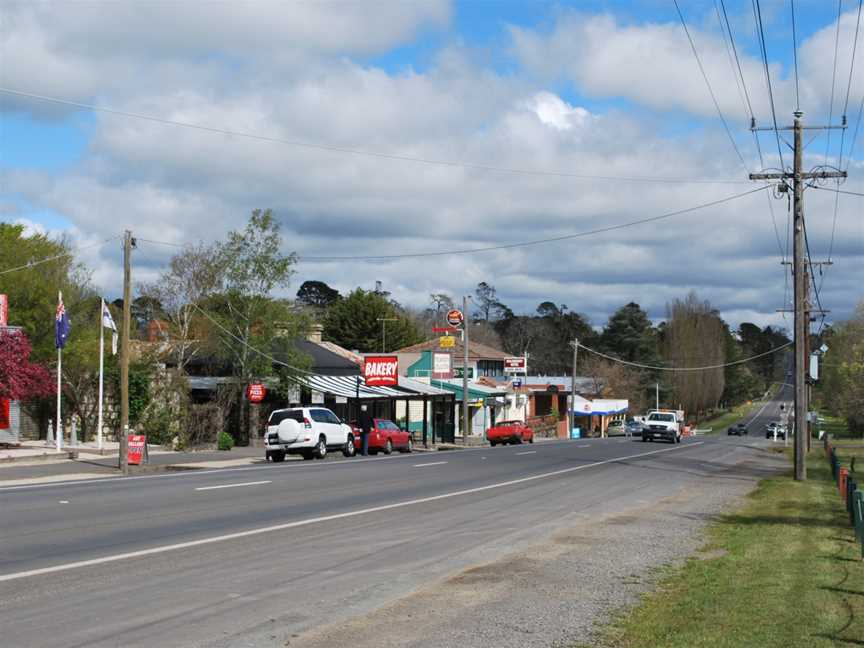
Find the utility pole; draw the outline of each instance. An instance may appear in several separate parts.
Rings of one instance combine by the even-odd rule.
[[[659,382],[655,382],[655,409],[659,411]]]
[[[123,301],[123,308],[121,330],[121,352],[120,356],[121,372],[121,408],[119,458],[119,467],[125,476],[129,472],[128,461],[129,404],[129,371],[130,349],[131,297],[131,253],[134,243],[131,232],[127,230],[124,234],[123,254],[124,272]]]
[[[806,173],[802,171],[803,150],[802,135],[804,128],[801,119],[803,112],[795,110],[793,126],[780,129],[794,131],[794,159],[792,172],[750,174],[750,180],[781,180],[780,191],[789,191],[785,180],[793,180],[793,230],[794,236],[793,259],[794,306],[794,387],[795,391],[794,414],[795,440],[795,459],[794,476],[797,481],[806,480],[806,458],[808,429],[807,424],[807,361],[806,352],[810,316],[807,302],[808,280],[805,265],[805,250],[803,200],[804,180],[815,179],[844,178],[848,175],[844,171],[833,172],[823,171]],[[834,128],[846,128],[845,124],[838,127],[807,127],[806,130],[824,130]],[[774,130],[757,128],[751,130]]]
[[[463,393],[462,421],[463,441],[464,446],[468,444],[469,413],[468,400],[468,375],[469,369],[468,365],[469,359],[469,325],[468,302],[469,297],[466,294],[463,298],[463,350],[464,354],[463,359],[463,381],[462,385]]]
[[[574,338],[574,340],[570,343],[573,348],[573,363],[571,381],[571,402],[568,414],[569,427],[568,434],[568,438],[572,436],[572,432],[575,427],[576,386],[578,353],[579,343],[578,338]]]

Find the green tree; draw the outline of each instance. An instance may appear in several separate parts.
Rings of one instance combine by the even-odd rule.
[[[656,365],[659,359],[657,334],[646,312],[637,303],[631,302],[617,310],[611,315],[599,339],[599,343],[603,351],[627,361],[651,365]]]
[[[385,297],[378,293],[357,288],[346,297],[332,305],[324,319],[324,335],[326,339],[349,349],[354,349],[364,352],[376,352],[381,350],[383,338],[383,327],[386,326],[386,352],[414,344],[420,341],[421,337],[413,321]],[[383,318],[394,320],[382,322]]]
[[[828,350],[822,358],[821,369],[821,378],[818,384],[822,399],[830,411],[846,419],[850,431],[864,434],[864,302],[860,302],[853,315],[849,320],[834,325],[830,336],[824,336]]]
[[[321,309],[325,309],[341,298],[339,291],[331,287],[323,281],[305,281],[300,287],[297,293],[297,303],[301,305]]]

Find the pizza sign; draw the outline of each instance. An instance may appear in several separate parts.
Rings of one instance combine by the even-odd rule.
[[[247,398],[252,403],[259,403],[263,401],[266,395],[266,387],[262,384],[250,384],[247,388]]]
[[[364,378],[368,386],[398,386],[398,358],[395,356],[371,356],[364,359]]]

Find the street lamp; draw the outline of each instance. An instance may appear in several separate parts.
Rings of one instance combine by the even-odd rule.
[[[399,320],[396,318],[377,318],[377,321],[380,321],[382,324],[382,353],[386,353],[386,322],[390,321],[394,322]]]

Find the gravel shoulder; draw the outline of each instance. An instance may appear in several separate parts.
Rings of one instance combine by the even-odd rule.
[[[703,543],[702,529],[713,516],[733,505],[754,488],[760,479],[784,469],[786,460],[777,454],[750,450],[724,468],[711,470],[700,480],[651,505],[637,504],[629,509],[582,521],[554,532],[543,541],[493,561],[467,568],[368,614],[291,638],[286,644],[292,648],[477,647],[565,647],[590,640],[595,627],[639,600],[640,594],[652,590],[660,567],[677,563],[698,551]]]

